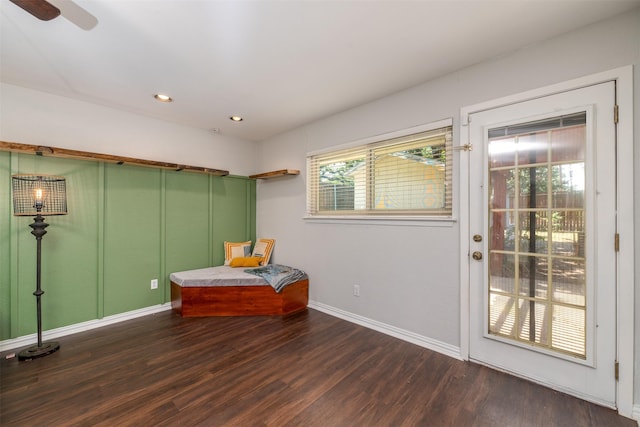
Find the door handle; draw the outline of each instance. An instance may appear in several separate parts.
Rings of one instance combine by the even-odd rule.
[[[481,252],[477,251],[476,251],[472,253],[472,258],[475,260],[482,260],[483,256]]]

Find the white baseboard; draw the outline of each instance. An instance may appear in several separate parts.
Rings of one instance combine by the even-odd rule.
[[[171,309],[171,303],[166,303],[105,317],[101,319],[97,319],[44,331],[42,335],[44,341],[97,328],[151,314],[157,313]],[[2,341],[0,341],[0,352],[32,345],[37,341],[37,333]]]
[[[342,319],[394,337],[428,349],[451,357],[459,360],[463,360],[461,356],[459,347],[439,341],[399,328],[358,315],[321,303],[314,301],[308,301],[308,307]]]
[[[460,348],[455,346],[425,337],[421,335],[386,324],[314,301],[309,301],[308,307],[342,319],[354,323],[443,354],[461,360]],[[114,315],[54,329],[43,332],[43,339],[48,340],[101,327],[135,318],[160,312],[171,309],[171,305],[167,303]],[[5,351],[31,345],[37,340],[36,333],[7,340],[0,341],[0,351]]]
[[[639,426],[640,426],[640,404],[634,404],[632,409],[631,418],[637,421]]]

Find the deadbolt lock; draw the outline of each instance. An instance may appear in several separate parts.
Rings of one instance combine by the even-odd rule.
[[[478,251],[474,251],[476,252],[473,252],[472,256],[474,260],[481,260],[483,257],[482,253]]]
[[[473,241],[476,242],[481,242],[482,240],[482,236],[478,234],[475,234],[473,237]]]

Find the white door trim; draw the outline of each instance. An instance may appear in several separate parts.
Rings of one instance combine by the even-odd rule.
[[[469,115],[482,111],[610,81],[616,81],[616,98],[619,109],[619,120],[617,130],[617,183],[618,187],[617,202],[618,208],[617,227],[620,238],[617,269],[617,357],[620,367],[620,373],[617,388],[617,399],[618,413],[631,418],[633,410],[634,362],[634,286],[635,282],[634,263],[634,240],[633,129],[633,66],[627,66],[533,90],[461,108],[460,115],[460,146],[474,144],[469,139],[468,125]],[[469,260],[470,245],[469,187],[469,157],[465,151],[460,151],[459,165],[460,199],[459,219],[460,227],[460,343],[461,359],[469,360],[470,320],[470,308],[469,297],[470,293]]]

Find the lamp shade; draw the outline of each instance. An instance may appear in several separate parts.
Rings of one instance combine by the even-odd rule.
[[[43,215],[67,215],[66,182],[64,177],[49,175],[13,175],[12,180],[14,216],[26,216],[35,215],[39,213]]]

